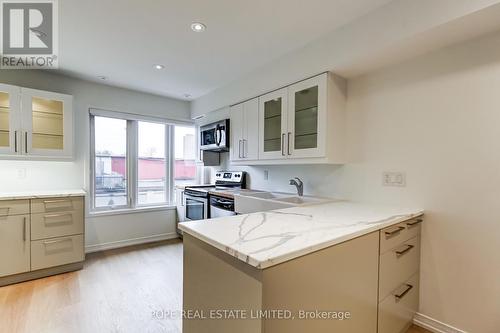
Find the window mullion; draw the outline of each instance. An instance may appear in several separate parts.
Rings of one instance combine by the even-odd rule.
[[[173,181],[174,175],[175,151],[174,130],[175,130],[173,125],[166,125],[165,146],[166,168],[166,201],[170,203],[173,202],[173,195],[174,179]]]
[[[137,166],[138,162],[138,122],[134,120],[127,120],[127,167],[128,189],[127,193],[128,199],[128,206],[131,208],[135,208],[137,205],[137,193],[138,181],[137,183],[138,176],[137,172],[138,168]]]

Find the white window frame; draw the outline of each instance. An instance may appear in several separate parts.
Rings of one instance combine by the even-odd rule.
[[[193,126],[196,134],[196,127],[193,122],[177,120],[112,111],[91,108],[89,109],[90,129],[90,186],[91,199],[90,212],[95,213],[101,213],[117,211],[141,211],[150,209],[153,210],[164,207],[170,207],[175,205],[174,182],[175,149],[174,136],[174,131],[175,125],[188,126]],[[127,176],[127,204],[118,206],[96,207],[95,202],[95,116],[119,119],[127,121],[127,150],[126,154]],[[166,201],[161,203],[147,204],[139,204],[138,199],[138,122],[146,122],[162,124],[165,126],[165,158],[166,156],[165,171],[166,178],[165,185],[165,189]]]

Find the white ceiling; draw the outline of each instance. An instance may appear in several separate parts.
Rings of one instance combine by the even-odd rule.
[[[97,76],[107,76],[105,83],[166,96],[185,99],[195,99],[248,73],[294,50],[298,49],[343,25],[391,1],[387,0],[211,0],[120,0],[60,0],[60,70],[66,74],[88,80],[100,81]],[[195,33],[190,30],[190,24],[195,21],[206,23],[207,29],[204,33]],[[166,69],[160,71],[153,68],[153,64],[164,64]],[[191,98],[185,98],[184,94],[190,94]]]

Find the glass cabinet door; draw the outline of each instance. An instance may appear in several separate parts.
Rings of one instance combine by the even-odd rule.
[[[286,112],[287,98],[286,89],[282,89],[260,97],[259,114],[260,119],[259,123],[261,131],[260,132],[260,151],[259,158],[270,159],[286,158],[285,136],[286,128]]]
[[[19,125],[19,88],[7,85],[0,84],[0,153],[5,154],[17,154],[20,146],[18,142],[20,138]]]
[[[321,157],[324,153],[324,139],[325,135],[324,131],[326,120],[325,112],[326,108],[326,74],[317,77],[303,81],[289,87],[289,98],[290,102],[288,131],[287,135],[289,142],[291,152],[294,157]]]
[[[72,100],[71,96],[27,89],[23,89],[23,109],[25,126],[23,125],[25,132],[23,137],[25,153],[31,155],[64,156],[71,156],[72,136],[72,118],[71,108]]]

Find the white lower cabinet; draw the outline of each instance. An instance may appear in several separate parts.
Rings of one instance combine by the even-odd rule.
[[[0,200],[0,286],[82,268],[84,259],[84,196],[74,197],[55,197],[40,199]]]
[[[27,272],[30,270],[30,219],[29,215],[2,215],[0,218],[0,277]]]

